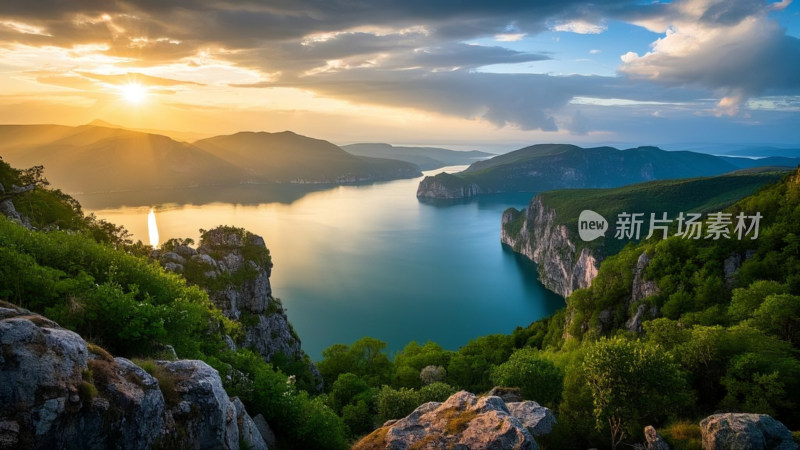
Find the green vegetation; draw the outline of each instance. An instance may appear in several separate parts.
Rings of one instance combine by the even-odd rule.
[[[774,164],[770,161],[761,161],[744,158],[726,158],[686,151],[666,151],[653,147],[641,147],[623,150],[609,147],[581,148],[573,145],[555,144],[539,144],[514,151],[472,164],[467,170],[449,176],[447,185],[453,187],[476,184],[485,192],[541,192],[557,189],[613,187],[658,180],[713,176],[740,170]]]
[[[203,360],[219,371],[229,395],[239,395],[251,414],[264,414],[278,436],[283,448],[346,448],[345,424],[325,403],[323,397],[315,397],[297,388],[294,376],[288,376],[248,350],[229,351],[224,343],[223,335],[237,336],[241,325],[224,317],[209,299],[208,294],[179,275],[165,272],[158,264],[147,259],[151,249],[143,244],[130,242],[124,229],[84,216],[74,200],[40,182],[35,190],[19,194],[11,200],[21,213],[29,197],[36,196],[38,204],[59,213],[31,215],[32,226],[44,231],[29,230],[0,216],[0,298],[44,315],[90,340],[89,352],[95,355],[79,389],[79,395],[86,401],[99,394],[92,381],[114,379],[111,352],[117,356],[138,357],[143,368],[155,376],[168,402],[177,399],[172,380],[160,372],[150,360],[162,353],[165,345],[172,345],[180,357]],[[13,169],[0,160],[0,176],[4,186],[23,185],[26,172]],[[252,255],[269,264],[269,254],[263,249]]]
[[[613,238],[616,217],[620,212],[643,213],[642,240],[647,236],[650,214],[655,213],[657,219],[666,211],[668,219],[675,219],[680,212],[710,213],[722,211],[736,202],[752,194],[763,186],[778,181],[786,175],[786,170],[767,169],[743,171],[711,177],[655,181],[608,189],[567,189],[545,192],[540,194],[544,204],[556,212],[559,224],[565,225],[572,236],[578,237],[578,219],[581,211],[588,209],[597,212],[609,221],[609,228],[604,238],[589,242],[573,239],[578,248],[589,247],[601,256],[616,255],[630,240]],[[505,225],[505,232],[512,236],[518,236],[526,215],[512,208],[512,221]]]

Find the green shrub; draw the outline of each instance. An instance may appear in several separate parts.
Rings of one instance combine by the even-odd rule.
[[[564,374],[552,362],[539,356],[537,350],[531,349],[520,349],[510,356],[508,361],[495,368],[492,373],[492,380],[495,385],[499,386],[518,387],[526,399],[534,400],[545,406],[554,406],[561,400]]]

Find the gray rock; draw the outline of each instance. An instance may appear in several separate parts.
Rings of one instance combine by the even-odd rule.
[[[192,256],[197,254],[197,251],[193,248],[186,245],[179,245],[174,248],[173,251],[184,258],[191,258]]]
[[[518,402],[506,403],[509,413],[523,424],[533,436],[540,436],[549,434],[557,423],[556,419],[552,412],[547,408],[540,405],[534,401],[527,401],[523,402]]]
[[[705,450],[795,450],[799,447],[793,440],[791,433],[783,424],[768,415],[760,414],[732,413],[725,413],[710,416],[701,421],[702,443]]]
[[[629,319],[626,323],[626,327],[627,329],[638,333],[642,333],[643,329],[642,322],[643,322],[645,313],[649,310],[646,304],[643,303],[638,305],[637,310],[634,316]]]
[[[239,436],[236,409],[223,387],[218,372],[202,361],[190,360],[180,360],[175,362],[160,361],[156,363],[162,367],[173,381],[177,402],[167,407],[175,424],[175,430],[182,429],[182,436],[177,436],[175,431],[170,438],[176,439],[187,447],[198,449],[212,449],[216,448],[231,449],[239,449]],[[180,406],[183,401],[190,406],[188,411]]]
[[[201,361],[158,361],[175,390],[166,391],[171,402],[166,402],[158,380],[127,359],[110,357],[105,351],[92,348],[77,334],[60,328],[53,322],[26,310],[3,303],[0,322],[0,449],[31,448],[60,448],[144,450],[157,446],[184,448],[237,450],[240,440],[259,450],[267,448],[254,423],[241,405],[228,398],[217,372]]]
[[[171,262],[182,265],[185,264],[186,260],[185,258],[177,253],[173,252],[165,252],[160,257],[160,261],[163,265],[168,262]]]
[[[260,434],[269,448],[274,448],[276,444],[276,438],[274,433],[269,425],[267,421],[261,413],[252,418]]]
[[[167,262],[163,264],[163,268],[167,271],[182,273],[184,272],[184,267],[183,265],[172,262]]]
[[[529,413],[540,406],[534,402],[521,402],[514,408],[521,416],[514,416],[501,398],[496,396],[478,397],[463,390],[453,395],[443,403],[431,402],[422,405],[406,417],[394,422],[389,422],[362,439],[352,448],[359,450],[382,448],[391,449],[426,448],[480,449],[537,449],[538,446],[527,426],[536,427],[534,415]],[[539,416],[543,418],[548,415],[543,413]]]
[[[239,432],[239,441],[251,450],[268,450],[268,447],[253,419],[247,413],[241,401],[237,396],[232,399],[236,414],[236,419]]]
[[[212,257],[207,254],[197,254],[191,257],[191,261],[198,264],[216,269],[218,266],[216,261]]]
[[[237,283],[229,283],[223,286],[217,284],[199,285],[207,291],[211,300],[223,313],[226,317],[242,322],[244,338],[240,345],[258,353],[267,361],[271,361],[273,356],[280,353],[290,358],[301,359],[305,356],[300,340],[293,332],[282,306],[279,301],[273,298],[269,277],[271,273],[271,265],[249,259],[244,252],[247,245],[266,248],[263,238],[248,232],[242,232],[220,227],[206,232],[202,241],[195,254],[189,256],[189,264],[195,264],[203,271],[206,279],[218,279],[222,276],[231,276],[244,270],[247,276],[237,278]],[[312,363],[309,368],[316,378],[318,389],[322,389],[322,378]],[[162,255],[161,259],[163,266],[177,271],[173,261],[163,262],[172,257],[166,258]],[[182,248],[176,247],[175,254],[186,255],[191,254],[190,247]],[[227,343],[229,348],[236,348],[231,341]]]
[[[631,304],[636,304],[653,295],[657,294],[659,291],[657,284],[653,281],[644,280],[644,273],[653,258],[644,251],[639,257],[635,268],[631,294]]]
[[[13,448],[15,442],[25,442],[37,448],[74,448],[101,449],[113,446],[124,449],[148,449],[163,431],[164,402],[157,381],[126,359],[98,359],[95,354],[90,355],[85,341],[75,333],[60,328],[53,322],[22,309],[15,309],[16,317],[5,308],[4,317],[0,322],[0,345],[4,349],[0,363],[0,417],[4,418],[0,430],[0,448]]]
[[[725,259],[723,263],[724,278],[725,284],[728,289],[732,288],[735,282],[735,277],[736,273],[741,266],[742,262],[742,256],[739,254],[733,254]]]
[[[644,433],[646,441],[646,450],[670,450],[669,446],[654,427],[648,425],[644,429]]]

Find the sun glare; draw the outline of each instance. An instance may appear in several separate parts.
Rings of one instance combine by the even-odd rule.
[[[143,86],[137,83],[129,83],[120,87],[121,94],[124,99],[130,103],[137,104],[141,103],[144,99],[147,93],[147,89]]]
[[[148,230],[150,245],[155,248],[157,248],[159,243],[159,234],[157,226],[155,214],[153,209],[151,207],[148,217]]]

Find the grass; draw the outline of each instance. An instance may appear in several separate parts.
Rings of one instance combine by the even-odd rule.
[[[702,450],[702,436],[700,427],[698,424],[686,421],[681,421],[672,424],[661,430],[661,434],[664,439],[670,446],[674,450]]]
[[[169,372],[159,365],[152,359],[133,359],[132,362],[140,367],[146,372],[157,380],[161,391],[166,403],[169,405],[175,405],[180,401],[180,397],[178,393],[174,377]]]

